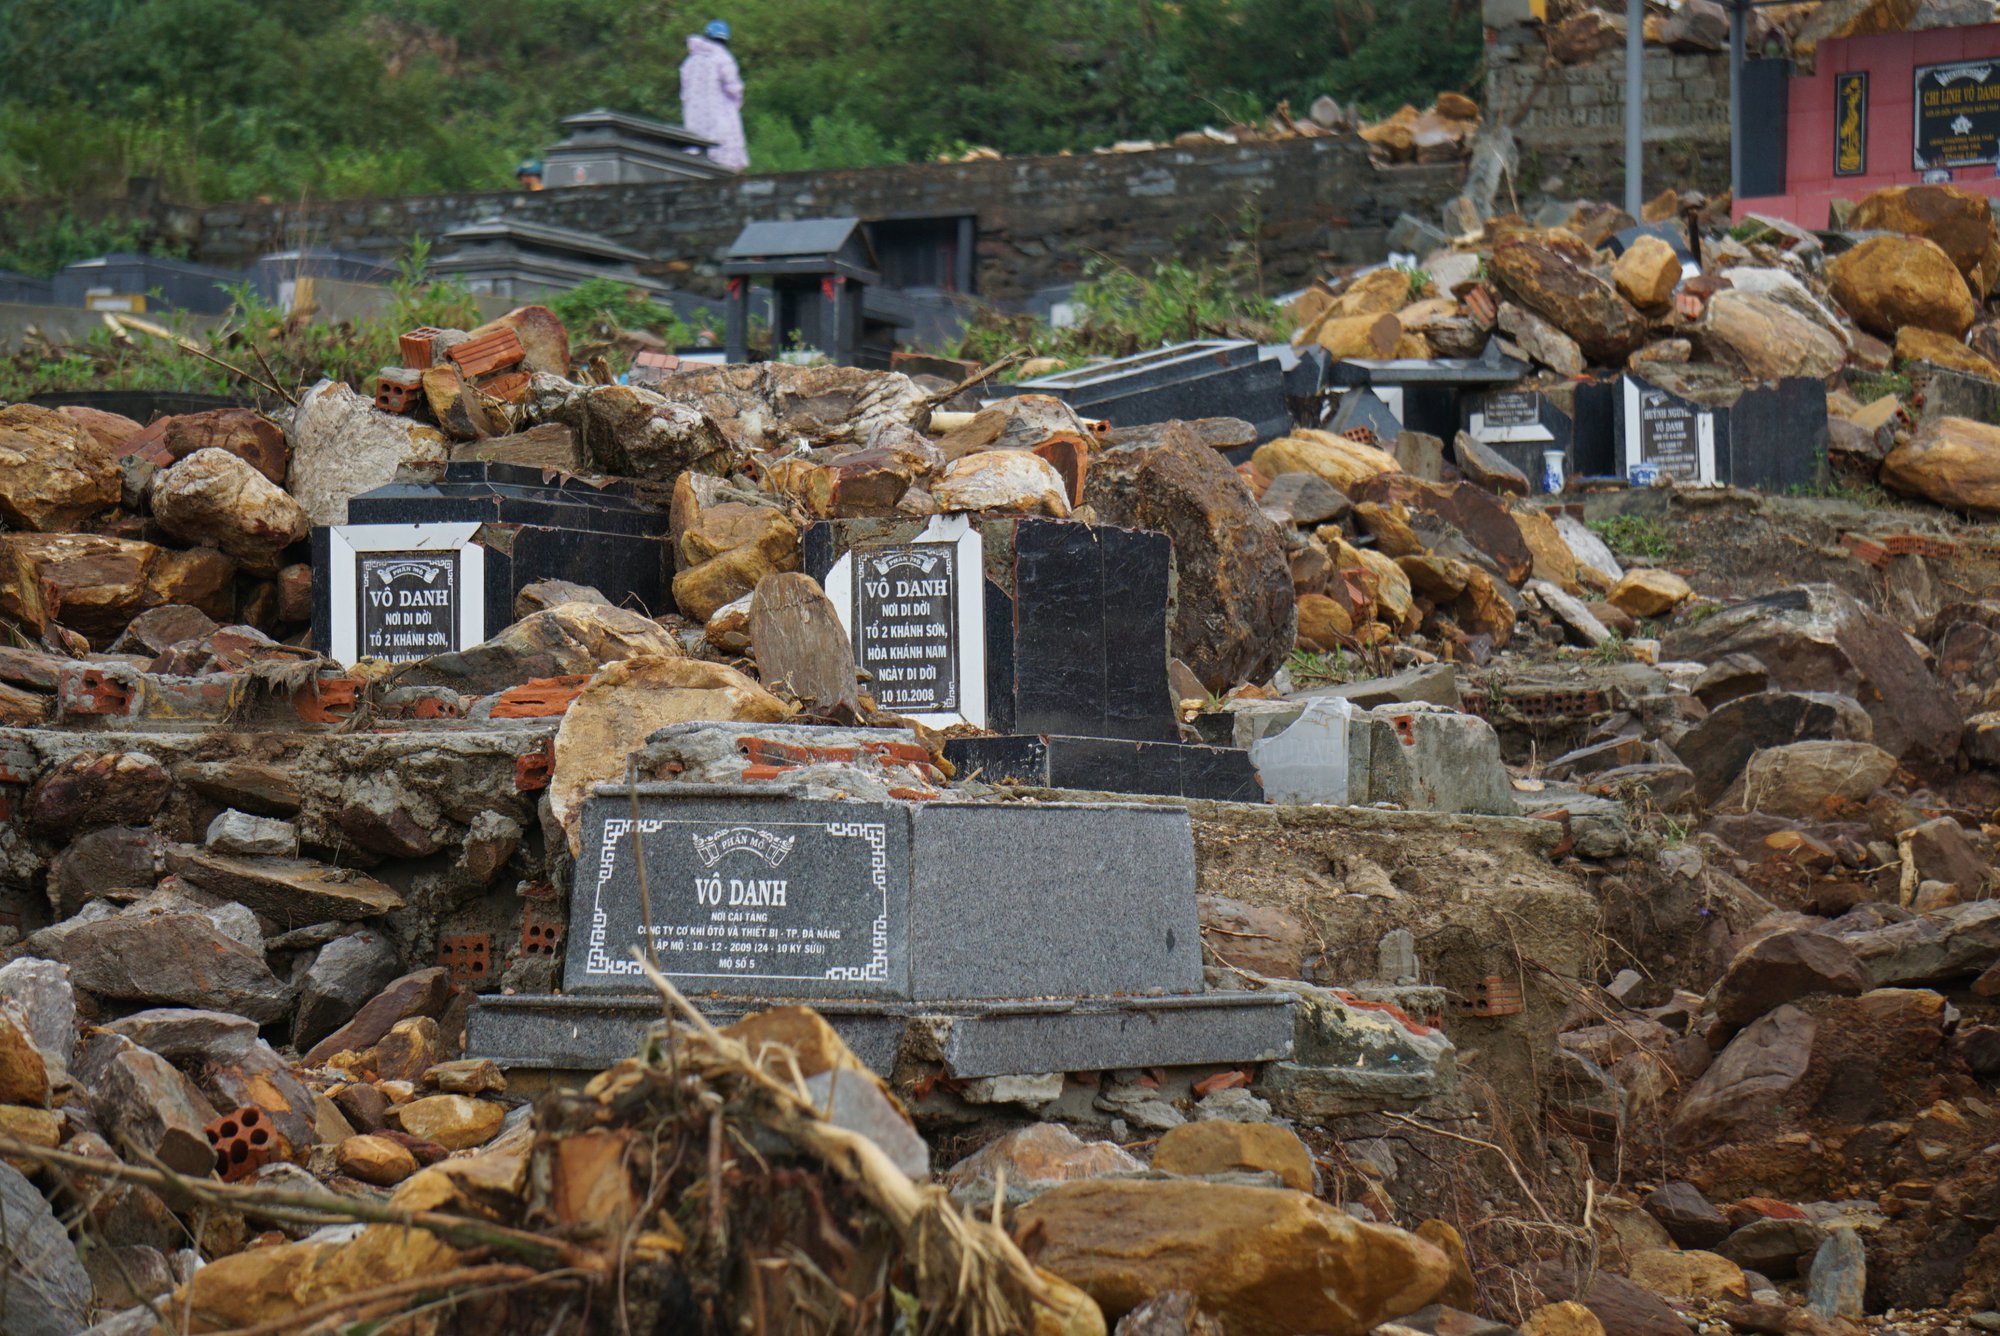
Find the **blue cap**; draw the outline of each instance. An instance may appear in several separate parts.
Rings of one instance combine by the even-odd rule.
[[[727,22],[718,19],[708,22],[704,29],[704,36],[710,39],[727,43],[731,38],[731,28]]]

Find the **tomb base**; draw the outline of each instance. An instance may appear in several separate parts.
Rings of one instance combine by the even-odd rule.
[[[1081,998],[944,1004],[831,998],[770,1000],[739,997],[690,998],[716,1024],[728,1024],[746,1013],[803,1001],[819,1011],[860,1059],[883,1076],[891,1075],[900,1056],[964,1079],[1064,1071],[1233,1065],[1278,1061],[1293,1055],[1295,1031],[1292,996],[1283,992],[1213,991],[1182,996],[1138,998]],[[469,1050],[510,1070],[590,1073],[636,1053],[645,1034],[663,1019],[658,997],[520,995],[481,997],[468,1020]]]
[[[1042,734],[1019,734],[951,740],[944,751],[960,778],[987,784],[1017,784],[1031,787],[1185,798],[1199,800],[1263,803],[1264,791],[1247,752],[1233,747]]]

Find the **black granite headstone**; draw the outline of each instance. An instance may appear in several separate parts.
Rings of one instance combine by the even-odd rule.
[[[409,526],[418,529],[474,523],[483,556],[483,578],[478,588],[464,587],[461,597],[479,601],[488,633],[512,622],[516,594],[536,581],[559,580],[595,588],[613,603],[656,615],[672,611],[669,517],[663,509],[647,504],[626,481],[596,483],[520,466],[486,462],[451,463],[440,481],[392,483],[351,499],[348,509],[349,526]],[[328,577],[333,550],[328,528],[311,533],[315,581],[314,646],[325,653],[333,652],[332,617],[339,615]]]

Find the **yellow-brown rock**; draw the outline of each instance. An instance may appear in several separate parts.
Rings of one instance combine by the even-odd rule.
[[[1580,593],[1578,562],[1546,510],[1534,505],[1519,505],[1510,511],[1531,554],[1533,578],[1547,581],[1572,594]]]
[[[1356,527],[1376,540],[1374,550],[1390,558],[1424,555],[1426,550],[1411,525],[1407,509],[1403,506],[1376,502],[1364,502],[1355,506],[1353,511]]]
[[[292,497],[246,460],[221,449],[210,446],[190,454],[156,476],[151,493],[153,512],[162,529],[183,542],[211,544],[256,571],[275,573],[282,550],[305,537],[310,527],[305,513]]]
[[[1477,123],[1481,118],[1480,106],[1471,98],[1455,91],[1445,91],[1438,94],[1434,107],[1437,114],[1447,119]]]
[[[1451,1277],[1443,1291],[1439,1294],[1437,1302],[1465,1311],[1475,1311],[1478,1305],[1477,1285],[1471,1269],[1469,1254],[1462,1236],[1456,1228],[1444,1220],[1432,1218],[1421,1221],[1413,1232],[1442,1251],[1451,1262]]]
[[[700,721],[778,722],[790,716],[789,708],[751,679],[725,665],[682,657],[642,656],[611,663],[596,673],[565,713],[554,740],[554,767],[548,794],[554,815],[568,832],[573,850],[578,849],[581,808],[593,785],[623,777],[628,754],[656,730],[673,724]]]
[[[2000,381],[2000,366],[1958,339],[1916,326],[1907,326],[1897,333],[1894,352],[1899,361],[1922,361],[1988,380]]]
[[[1761,381],[1796,376],[1826,381],[1846,366],[1847,348],[1832,332],[1773,297],[1728,289],[1715,295],[1708,304],[1700,328],[1703,342],[1715,360],[1730,366],[1749,379]]]
[[[74,529],[93,516],[119,503],[122,471],[115,457],[80,423],[57,410],[16,403],[0,409],[0,519],[12,528],[46,532],[62,532]]]
[[[37,635],[53,622],[77,630],[102,646],[115,637],[149,602],[150,580],[163,551],[150,543],[88,535],[0,533],[0,611]]]
[[[1856,323],[1873,333],[1892,340],[1903,327],[1913,325],[1960,338],[1972,324],[1978,310],[1971,291],[1952,260],[1936,243],[1917,237],[1875,236],[1828,262],[1827,273],[1831,293]]]
[[[1747,1283],[1742,1270],[1736,1263],[1711,1252],[1652,1249],[1639,1252],[1629,1262],[1628,1276],[1633,1282],[1661,1297],[1669,1299],[1746,1300],[1749,1296]]]
[[[2000,234],[1990,210],[1988,197],[1951,184],[1888,187],[1870,194],[1857,204],[1846,225],[1853,231],[1890,231],[1926,239],[1938,245],[1958,268],[1976,297],[1989,295],[2000,276]]]
[[[1511,640],[1518,619],[1513,606],[1501,592],[1499,584],[1488,571],[1468,564],[1465,590],[1450,606],[1451,617],[1469,634],[1490,636],[1496,648],[1504,648]]]
[[[1951,509],[1982,513],[2000,513],[2000,427],[1962,418],[1939,418],[1924,425],[1914,436],[1902,441],[1885,457],[1880,476],[1884,486],[1904,495],[1921,497]]]
[[[1643,311],[1663,310],[1669,304],[1682,276],[1681,262],[1672,245],[1662,238],[1651,235],[1640,235],[1619,257],[1613,267],[1613,282],[1625,298]]]
[[[1053,1273],[1036,1269],[1043,1286],[1042,1301],[1035,1306],[1033,1336],[1106,1336],[1108,1328],[1103,1312],[1090,1296]]]
[[[1635,568],[1627,571],[1624,577],[1613,587],[1608,596],[1610,602],[1633,617],[1645,618],[1659,616],[1669,612],[1691,596],[1693,591],[1686,581],[1671,572],[1655,568]]]
[[[1647,325],[1640,313],[1608,282],[1594,274],[1547,241],[1519,239],[1497,245],[1488,266],[1493,278],[1521,305],[1550,322],[1575,341],[1588,358],[1604,364],[1617,364],[1647,341]]]
[[[1302,430],[1259,446],[1253,456],[1253,464],[1259,472],[1274,478],[1288,472],[1307,472],[1317,475],[1344,493],[1366,478],[1399,471],[1394,457],[1379,449],[1324,431]]]
[[[1418,620],[1410,582],[1395,560],[1371,549],[1356,548],[1337,538],[1329,543],[1338,569],[1343,572],[1361,572],[1372,588],[1379,616],[1403,631],[1414,630]]]
[[[1329,1336],[1356,1336],[1432,1301],[1450,1278],[1450,1262],[1436,1247],[1402,1230],[1363,1223],[1303,1192],[1187,1181],[1096,1180],[1061,1185],[1033,1199],[1016,1214],[1016,1227],[1035,1263],[1089,1293],[1112,1323],[1156,1294],[1169,1290],[1188,1290],[1229,1336],[1288,1336],[1308,1332]]]
[[[50,1101],[51,1089],[47,1066],[29,1031],[24,1014],[14,1007],[0,1007],[0,1104],[47,1106]]]
[[[1401,323],[1394,314],[1385,314],[1339,317],[1329,314],[1318,326],[1313,339],[1335,359],[1350,358],[1374,359],[1390,357],[1405,337]]]
[[[1535,1310],[1521,1326],[1524,1336],[1605,1336],[1605,1329],[1596,1314],[1579,1302],[1570,1300],[1547,1305]]]
[[[1372,317],[1396,313],[1411,303],[1410,276],[1405,270],[1386,266],[1368,272],[1355,280],[1334,302],[1331,309],[1332,318]]]
[[[440,1274],[456,1267],[460,1254],[427,1231],[395,1225],[371,1225],[346,1244],[307,1242],[256,1247],[219,1258],[198,1269],[167,1306],[177,1315],[186,1313],[190,1332],[213,1332],[266,1324],[282,1326],[303,1310],[346,1296],[420,1276]]]
[[[404,1146],[390,1138],[374,1135],[356,1135],[345,1139],[336,1146],[336,1161],[341,1171],[351,1177],[376,1186],[393,1186],[414,1175],[419,1167],[413,1154]]]
[[[996,449],[969,454],[953,460],[931,486],[931,493],[942,511],[1042,515],[1063,518],[1070,514],[1068,491],[1061,474],[1046,460],[1027,450]]]
[[[1353,620],[1347,608],[1336,600],[1324,594],[1308,593],[1298,598],[1298,637],[1300,645],[1314,650],[1331,651],[1341,647],[1353,630]]]
[[[60,1144],[62,1133],[62,1116],[52,1110],[0,1103],[0,1137],[28,1146],[53,1150]],[[41,1168],[40,1163],[28,1156],[8,1157],[5,1161],[22,1174],[32,1176]]]
[[[1311,1153],[1294,1131],[1277,1125],[1213,1119],[1184,1124],[1165,1133],[1153,1152],[1152,1167],[1162,1172],[1190,1176],[1237,1172],[1269,1172],[1278,1175],[1283,1185],[1301,1192],[1313,1191],[1314,1169]]]
[[[1411,587],[1416,594],[1437,604],[1450,602],[1465,591],[1473,568],[1466,563],[1445,557],[1425,553],[1397,558],[1397,564],[1408,579]]]
[[[790,569],[781,565],[787,551],[797,549],[798,531],[781,509],[738,502],[724,502],[696,511],[678,535],[679,560],[684,567],[696,566],[735,549],[750,546],[761,549],[777,569]]]
[[[460,1150],[484,1144],[496,1135],[507,1111],[499,1104],[458,1095],[437,1095],[413,1100],[401,1106],[397,1113],[403,1130],[451,1150]]]

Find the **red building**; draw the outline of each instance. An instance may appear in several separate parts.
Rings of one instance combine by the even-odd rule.
[[[1802,76],[1786,62],[1753,61],[1746,65],[1742,180],[1734,214],[1760,213],[1810,228],[1827,228],[1832,200],[1856,200],[1884,186],[1946,181],[1993,196],[2000,192],[2000,23],[1826,40],[1818,45],[1814,73]]]

